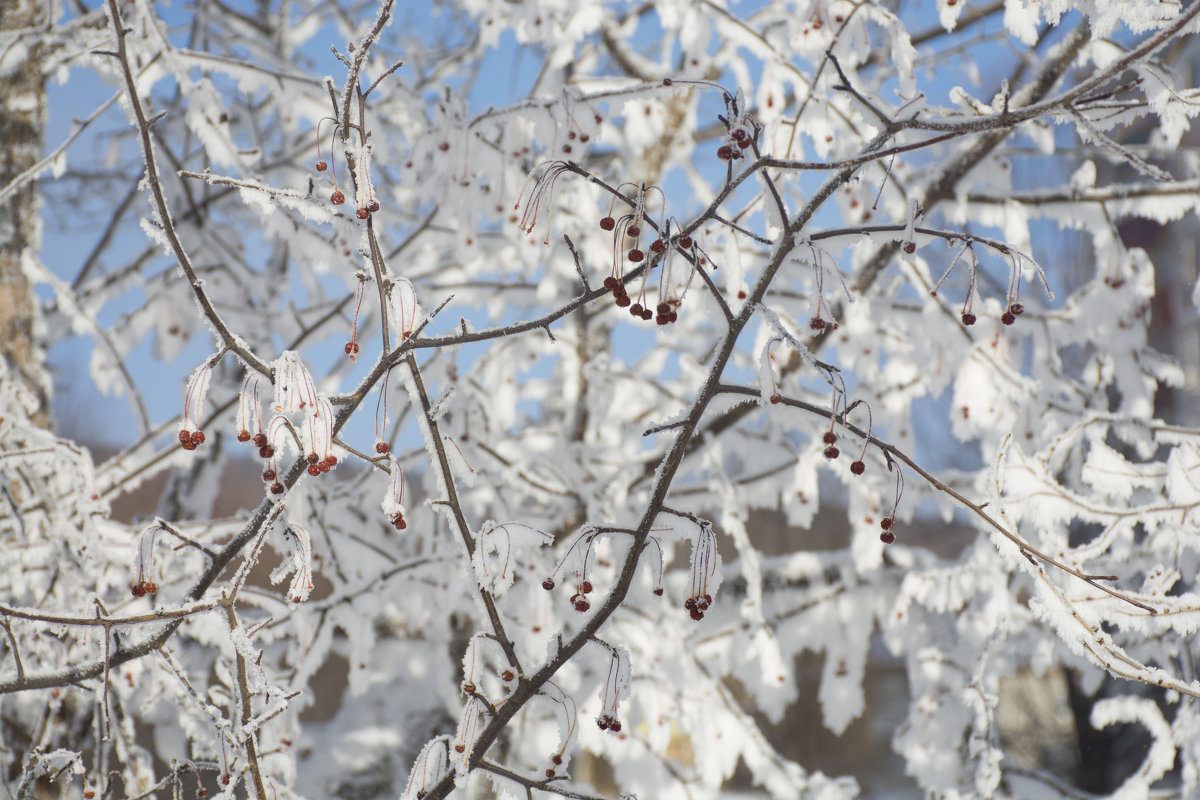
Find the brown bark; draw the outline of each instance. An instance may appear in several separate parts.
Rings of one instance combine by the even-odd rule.
[[[0,354],[5,360],[10,378],[20,378],[39,400],[40,408],[34,419],[44,427],[48,422],[48,386],[42,366],[42,354],[35,339],[37,306],[32,286],[21,266],[24,254],[35,255],[40,240],[39,207],[35,185],[31,182],[0,203]],[[23,60],[0,81],[0,187],[6,186],[36,163],[41,153],[42,135],[45,119],[45,87],[40,65],[39,28],[48,23],[46,5],[40,0],[4,0],[0,5],[0,38],[16,32],[26,47],[9,50],[9,59],[15,55]]]

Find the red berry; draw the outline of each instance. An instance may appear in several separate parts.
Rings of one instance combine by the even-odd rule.
[[[622,727],[620,721],[616,719],[612,719],[610,723],[610,730],[615,733],[619,733]]]
[[[468,694],[474,694],[476,690],[476,685],[470,682],[464,682],[461,688],[464,692]]]
[[[697,599],[694,597],[690,597],[685,600],[683,605],[686,610],[693,610],[697,608]]]
[[[189,441],[181,443],[182,450],[190,451],[194,451],[197,446],[189,440]]]
[[[1008,311],[1015,316],[1023,315],[1024,309],[1023,304],[1019,303],[1014,303],[1009,306]]]
[[[202,431],[198,430],[191,434],[190,440],[192,444],[197,446],[205,442],[205,435]]]
[[[666,315],[660,315],[655,315],[655,320],[656,324],[661,326],[669,324],[669,317]]]
[[[345,344],[345,354],[352,356],[358,353],[360,348],[358,344],[354,341],[350,341]]]
[[[545,771],[545,775],[547,779],[555,777],[555,770],[552,768],[547,768]]]
[[[643,309],[641,316],[643,320],[650,320],[653,316],[653,312],[648,309]]]
[[[606,216],[599,221],[600,228],[606,231],[612,231],[615,227],[615,220],[610,216]]]
[[[191,439],[191,433],[186,429],[184,430],[180,430],[178,435],[178,439],[180,443],[185,444],[190,443]]]
[[[698,608],[694,608],[690,611],[690,615],[692,619],[698,621],[702,619],[705,613]]]
[[[261,448],[267,446],[268,442],[267,438],[265,434],[261,432],[258,433],[253,436],[253,442],[254,446]]]
[[[562,764],[563,760],[560,755],[557,754],[551,757],[552,762],[557,766]]]
[[[678,317],[677,313],[675,311],[671,311],[668,315],[668,322],[673,323],[677,321]]]
[[[324,463],[331,467],[335,466],[339,462],[338,458],[334,455],[330,454],[325,458]]]
[[[717,149],[717,156],[720,160],[727,161],[731,160],[733,157],[733,149],[728,145],[723,145]]]
[[[586,598],[579,596],[574,602],[574,607],[577,612],[587,612],[590,608],[590,603]]]
[[[251,435],[248,430],[242,429],[237,435],[237,440],[240,442],[246,442],[251,439]]]
[[[888,544],[892,544],[895,540],[895,535],[890,531],[885,531],[880,534],[880,539],[883,543]]]
[[[145,593],[141,583],[131,585],[131,594],[136,598],[144,597]]]
[[[631,306],[629,310],[632,315],[640,318],[644,310],[640,303],[635,302]]]
[[[152,582],[148,581],[143,584],[144,592],[148,595],[153,595],[157,593],[157,585]]]
[[[635,248],[628,251],[628,260],[635,263],[641,262],[644,258],[644,252],[639,249]]]
[[[615,296],[615,302],[618,307],[626,307],[630,306],[632,301],[627,294],[621,294]]]
[[[823,330],[826,325],[825,321],[818,317],[811,319],[809,324],[811,329],[816,331]]]
[[[324,160],[320,160],[315,163],[315,168],[318,172],[322,172],[328,170],[328,164]]]
[[[905,242],[902,247],[905,253],[910,254],[915,253],[916,247],[915,243],[910,241],[911,242]]]
[[[370,212],[365,207],[361,207],[356,210],[356,216],[360,219],[366,219],[370,217]]]
[[[603,284],[605,288],[611,291],[616,289],[620,284],[620,283],[616,277],[610,275],[604,279]]]
[[[375,444],[375,451],[379,454],[387,454],[389,451],[389,447],[387,443],[380,441]]]
[[[259,454],[261,458],[268,459],[273,457],[274,453],[274,449],[270,445],[266,445],[259,448]]]
[[[555,582],[553,578],[548,577],[542,582],[542,586],[544,590],[550,591],[555,588]]]
[[[443,141],[438,146],[439,150],[445,152],[449,150],[450,146],[449,142]]]
[[[626,231],[626,235],[631,238],[636,238],[640,235],[641,231],[639,226],[635,225],[630,225]]]
[[[660,253],[664,252],[665,248],[664,242],[660,239],[656,239],[650,246],[650,250],[655,253]]]
[[[330,197],[330,202],[335,205],[339,205],[344,204],[345,200],[344,194],[340,191],[335,190]]]
[[[276,482],[270,488],[270,492],[277,495],[281,494],[285,491],[285,487],[280,483]]]
[[[855,475],[862,475],[865,471],[865,464],[860,459],[855,461],[850,464],[850,471]]]
[[[380,210],[380,205],[377,201],[373,200],[367,207],[367,211],[373,214]]]
[[[880,527],[885,531],[891,530],[894,524],[894,519],[892,516],[888,516],[880,520]]]
[[[655,587],[652,591],[653,594],[657,596],[662,596],[664,592],[663,587]]]
[[[1012,325],[1015,321],[1015,317],[1010,311],[1005,311],[1001,318],[1002,323],[1005,325]]]
[[[823,454],[826,458],[832,460],[838,458],[840,453],[839,449],[835,446],[830,445],[824,449]]]
[[[604,715],[597,718],[597,723],[598,727],[602,730],[607,730],[609,726],[609,718]]]
[[[505,669],[501,676],[503,681],[507,682],[511,682],[516,677],[513,671],[509,669]],[[559,762],[554,763],[561,763],[561,761],[557,761]]]
[[[593,591],[593,586],[591,582],[585,579],[580,585],[580,592],[583,594],[587,594]]]
[[[776,392],[771,395],[769,399],[770,403],[775,404],[782,402],[782,394]]]
[[[262,474],[262,478],[264,482],[271,482],[276,481],[277,475],[275,471],[270,469],[266,469]]]
[[[965,312],[961,315],[962,323],[967,326],[974,325],[977,319],[973,313]]]
[[[317,464],[321,460],[319,456],[314,452],[310,452],[307,457],[307,461],[311,464]]]
[[[823,443],[830,445],[835,444],[837,440],[837,435],[832,431],[827,431],[823,436]]]
[[[656,307],[656,312],[661,315],[665,315],[669,313],[671,309],[669,304],[666,302],[659,302]]]
[[[679,237],[678,243],[681,248],[687,249],[691,247],[693,243],[692,238],[686,234]]]
[[[315,477],[320,475],[320,467],[316,464],[310,464],[307,468],[308,474]]]
[[[393,526],[398,530],[402,530],[407,528],[407,523],[406,521],[401,513],[396,513],[391,520]]]

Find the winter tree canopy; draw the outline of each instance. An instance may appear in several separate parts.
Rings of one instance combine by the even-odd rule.
[[[0,339],[0,771],[4,797],[713,798],[732,790],[776,798],[1143,798],[1200,794],[1200,434],[1195,231],[1200,182],[1195,143],[1198,2],[1171,0],[446,0],[437,3],[189,0],[6,0],[0,12]],[[856,749],[856,730],[883,743],[882,754]]]

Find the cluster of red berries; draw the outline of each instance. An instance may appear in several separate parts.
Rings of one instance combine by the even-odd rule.
[[[614,733],[619,733],[622,729],[622,725],[619,719],[613,715],[605,714],[601,714],[596,720],[598,727],[602,730],[608,730]]]
[[[183,449],[188,451],[192,451],[205,441],[205,434],[199,430],[192,432],[183,429],[179,431],[178,439]]]
[[[717,156],[720,160],[727,161],[731,161],[741,159],[744,155],[743,151],[751,146],[752,142],[752,138],[744,128],[738,127],[731,131],[729,135],[733,143],[722,144],[717,151]]]
[[[880,538],[883,543],[888,544],[892,544],[895,540],[895,535],[893,531],[894,523],[894,517],[890,515],[881,519],[880,524],[882,531]]]
[[[156,594],[158,590],[157,586],[153,581],[144,580],[137,583],[131,584],[130,588],[133,597],[140,598],[149,595],[151,596]]]
[[[1011,325],[1015,323],[1017,317],[1024,313],[1024,307],[1022,303],[1017,302],[1009,305],[1005,311],[1001,316],[1001,322],[1005,325]],[[961,317],[962,323],[967,326],[974,325],[977,320],[976,314],[969,312],[962,312]]]
[[[551,760],[555,767],[560,766],[563,762],[562,755],[556,754],[551,757]],[[556,770],[552,767],[545,770],[545,776],[549,779],[554,778],[556,774]]]
[[[684,601],[684,607],[689,613],[692,619],[698,621],[704,618],[704,613],[711,607],[712,597],[708,594],[695,597],[690,597]]]
[[[578,584],[578,591],[570,597],[570,601],[575,610],[581,612],[587,612],[590,608],[590,602],[585,595],[592,592],[594,587],[589,580],[585,579]],[[543,589],[547,591],[551,591],[555,588],[556,583],[552,577],[548,577],[543,580],[542,585]]]
[[[823,455],[830,460],[836,460],[840,455],[840,451],[836,444],[838,437],[833,431],[827,431],[823,436],[823,442],[826,446],[823,451]],[[850,469],[851,473],[857,476],[864,474],[865,470],[865,464],[861,459],[857,459],[850,464]]]
[[[317,453],[313,452],[308,454],[307,458],[309,465],[307,468],[308,474],[315,477],[327,472],[338,463],[337,457],[331,454],[321,459]]]

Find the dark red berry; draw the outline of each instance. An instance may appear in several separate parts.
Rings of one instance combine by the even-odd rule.
[[[377,201],[373,200],[367,207],[367,211],[372,214],[378,212],[380,209],[380,205]]]
[[[593,586],[591,582],[585,579],[580,585],[580,592],[583,594],[587,594],[593,591]]]
[[[548,577],[542,582],[542,586],[544,590],[550,591],[554,589],[556,584],[553,578]]]
[[[641,317],[644,310],[640,303],[635,302],[631,306],[629,310],[631,314],[636,317]]]
[[[380,441],[375,444],[375,451],[379,454],[387,454],[389,451],[389,447],[387,443]]]
[[[468,682],[464,682],[461,688],[464,692],[468,694],[474,694],[477,688],[474,683]]]
[[[1015,316],[1023,315],[1024,309],[1023,304],[1019,303],[1014,303],[1009,306],[1008,311]]]
[[[891,530],[894,524],[894,517],[888,516],[881,519],[880,524],[881,529],[885,531]]]
[[[660,239],[656,239],[656,240],[652,242],[650,246],[650,250],[655,253],[660,253],[664,252],[665,248],[664,242]]]
[[[965,312],[961,315],[962,323],[967,326],[974,325],[977,319],[973,313]]]
[[[574,607],[577,612],[587,612],[590,608],[590,602],[585,598],[579,596],[574,602]]]
[[[698,608],[694,608],[690,611],[690,615],[692,619],[698,621],[702,619],[705,613]]]
[[[190,440],[192,444],[198,446],[204,443],[205,439],[205,435],[203,431],[197,430],[191,434]]]
[[[345,344],[345,354],[352,356],[358,353],[360,349],[358,344],[354,341],[350,341]]]
[[[551,757],[552,762],[557,766],[562,764],[563,760],[561,756],[557,754]]]
[[[782,396],[779,392],[774,392],[769,398],[770,403],[775,404],[782,402]]]
[[[678,243],[681,248],[687,249],[691,247],[693,243],[692,238],[686,234],[679,237]]]
[[[734,156],[734,150],[728,145],[723,145],[717,149],[717,156],[720,160],[727,161],[731,160]]]
[[[609,718],[603,715],[597,718],[597,723],[598,727],[602,730],[607,730],[609,726]]]
[[[683,605],[686,610],[693,610],[697,608],[697,601],[695,597],[690,597],[685,600]]]
[[[652,591],[653,594],[657,596],[662,596],[664,592],[663,587],[655,587]]]
[[[268,442],[267,438],[265,434],[261,432],[258,433],[253,436],[253,442],[254,446],[261,448],[267,446]]]
[[[315,163],[315,168],[318,172],[322,172],[328,170],[328,164],[324,160],[320,160]]]
[[[365,207],[361,207],[356,210],[356,216],[360,219],[366,219],[370,217],[370,212]]]
[[[669,316],[660,314],[655,316],[655,320],[656,324],[661,326],[669,324]]]
[[[865,463],[859,460],[853,461],[850,466],[850,471],[855,475],[862,475],[865,471]]]
[[[450,142],[444,141],[438,145],[438,149],[443,152],[449,151],[450,147]]]
[[[905,253],[910,254],[915,253],[916,247],[915,243],[910,241],[911,242],[905,242],[902,247]]]
[[[827,431],[823,436],[823,442],[828,445],[836,444],[837,439],[837,435],[832,431]]]
[[[391,522],[393,526],[398,530],[402,530],[407,528],[407,523],[402,514],[398,512],[393,515]]]
[[[603,284],[605,288],[609,290],[613,290],[620,285],[618,279],[614,276],[610,275],[604,279]]]
[[[669,87],[673,85],[673,81],[672,79],[668,77],[663,79],[663,86]]]
[[[324,463],[331,467],[335,466],[339,462],[338,458],[334,455],[330,454],[325,458]]]
[[[274,449],[270,445],[266,445],[259,448],[259,454],[261,458],[268,459],[273,457],[274,453]]]
[[[649,309],[643,309],[641,316],[643,320],[650,320],[653,316],[653,312]]]
[[[630,306],[632,301],[627,294],[623,294],[619,295],[615,295],[615,301],[617,306],[622,308]]]
[[[1002,323],[1005,325],[1010,325],[1014,324],[1015,320],[1015,316],[1009,311],[1005,311],[1001,318]]]
[[[251,439],[251,435],[249,431],[242,429],[237,435],[237,440],[240,442],[246,442]]]
[[[270,488],[271,493],[276,495],[281,494],[285,491],[285,487],[280,483],[276,482]]]
[[[610,730],[615,733],[619,733],[622,727],[620,721],[616,719],[612,719],[610,723]]]
[[[548,768],[544,771],[547,779],[555,777],[555,770],[552,768]]]
[[[678,317],[677,312],[672,311],[667,314],[669,324],[677,321]]]
[[[276,472],[270,469],[266,469],[262,474],[262,478],[264,482],[272,482],[276,480],[277,476]]]
[[[314,463],[309,465],[307,469],[308,474],[314,477],[320,475],[320,469],[319,465]]]
[[[190,443],[191,439],[191,433],[187,429],[183,430],[179,430],[178,439],[181,444]]]
[[[339,205],[344,204],[345,200],[344,194],[340,191],[334,191],[330,197],[330,202],[335,205]]]
[[[832,460],[838,458],[840,453],[839,449],[835,446],[830,445],[824,449],[823,454],[826,458]]]
[[[610,216],[606,216],[599,221],[600,228],[606,231],[612,231],[615,227],[615,220]]]
[[[811,329],[819,331],[824,329],[826,325],[825,321],[818,317],[811,319],[809,324]]]
[[[635,225],[630,225],[626,231],[626,235],[631,238],[636,238],[640,235],[641,231],[639,226]]]
[[[317,453],[313,452],[308,454],[307,459],[310,464],[317,464],[321,460]]]
[[[747,134],[745,130],[741,128],[737,128],[732,131],[731,134],[732,138],[739,143],[747,138]]]
[[[634,263],[641,262],[644,258],[644,252],[639,249],[635,248],[628,251],[628,260]]]
[[[193,443],[190,440],[186,442],[181,442],[181,446],[183,450],[189,451],[193,451],[196,449],[197,445]]]
[[[895,540],[895,535],[890,531],[885,531],[880,534],[880,539],[883,543],[888,544],[892,544]]]
[[[656,307],[656,312],[661,315],[664,315],[669,313],[671,309],[669,304],[666,302],[660,302]]]

